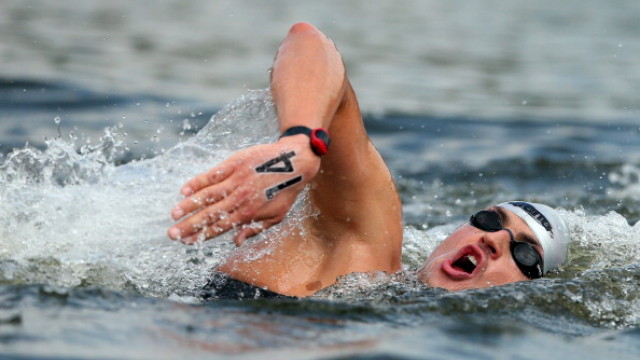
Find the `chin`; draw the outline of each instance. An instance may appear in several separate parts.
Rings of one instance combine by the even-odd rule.
[[[442,288],[448,291],[452,292],[466,290],[470,289],[479,288],[479,286],[474,286],[473,282],[467,281],[455,281],[438,276],[430,276],[426,273],[423,277],[422,273],[419,278],[421,282],[431,287]]]
[[[435,279],[431,280],[423,281],[423,282],[431,287],[442,288],[448,291],[452,292],[465,290],[482,288],[494,286],[495,285],[487,284],[483,286],[467,281],[453,281],[446,279]]]
[[[450,262],[449,256],[442,256],[438,257],[430,257],[427,261],[418,271],[418,275],[419,281],[431,287],[442,288],[450,292],[490,286],[479,286],[478,281],[480,276],[478,276],[480,271],[476,271],[473,275],[469,274],[465,277],[451,278],[446,275],[444,270],[442,269],[445,262]]]
[[[444,274],[440,273],[439,268],[440,264],[438,262],[434,263],[426,263],[423,267],[418,270],[418,277],[420,282],[431,287],[442,288],[448,291],[457,291],[471,289],[469,281],[455,281],[447,278]]]
[[[451,279],[441,273],[425,271],[420,271],[419,276],[419,280],[423,283],[432,287],[442,288],[451,292],[474,289],[478,289],[498,286],[521,281],[528,281],[528,279],[516,277],[514,278],[501,278],[497,280],[495,278],[490,280],[491,276],[486,277],[480,276],[464,280],[457,280]]]

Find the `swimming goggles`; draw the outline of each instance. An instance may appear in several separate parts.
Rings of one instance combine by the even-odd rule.
[[[509,233],[510,239],[510,248],[513,259],[520,270],[527,278],[532,279],[543,277],[543,259],[533,245],[529,243],[515,241],[512,231],[503,227],[502,221],[498,213],[494,211],[482,210],[471,216],[470,221],[471,225],[481,230],[489,232],[496,232],[501,230],[505,230]]]

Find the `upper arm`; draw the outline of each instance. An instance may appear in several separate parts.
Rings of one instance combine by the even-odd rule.
[[[318,210],[319,216],[312,223],[316,233],[324,237],[336,251],[357,251],[361,254],[357,259],[351,260],[347,266],[355,268],[350,271],[365,271],[376,270],[397,271],[400,266],[402,235],[402,207],[393,179],[384,161],[367,136],[355,95],[347,81],[345,95],[331,123],[329,130],[332,137],[331,150],[322,160],[320,171],[314,179],[311,194],[312,205]],[[367,255],[375,254],[374,259]]]
[[[402,210],[393,180],[384,162],[370,141],[365,130],[355,94],[348,81],[343,61],[333,42],[309,24],[301,23],[293,26],[278,50],[272,73],[271,86],[282,131],[293,125],[303,125],[309,127],[328,127],[332,140],[330,152],[321,158],[320,170],[312,181],[310,199],[318,214],[311,222],[306,224],[324,245],[319,251],[333,262],[342,263],[342,256],[354,251],[360,254],[346,262],[345,268],[352,271],[385,270],[398,270],[402,237]],[[377,254],[375,261],[366,260],[369,253]]]

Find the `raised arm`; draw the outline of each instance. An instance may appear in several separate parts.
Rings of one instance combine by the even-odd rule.
[[[308,138],[304,135],[282,137],[276,144],[255,146],[237,153],[218,166],[186,183],[180,192],[188,197],[174,208],[171,215],[177,220],[188,214],[192,214],[169,230],[169,237],[191,244],[199,239],[208,239],[242,225],[253,224],[237,232],[235,239],[239,246],[245,239],[274,224],[280,222],[305,184],[314,178],[320,166],[320,158],[311,151]],[[344,67],[333,43],[309,24],[295,24],[277,53],[272,70],[271,86],[282,131],[296,125],[304,125],[310,128],[329,127],[344,90]],[[288,164],[292,167],[291,171],[285,172],[268,171],[274,167],[280,167]],[[281,190],[267,194],[267,190],[279,186]],[[263,167],[266,171],[256,170],[269,162],[275,165]],[[299,181],[294,180],[301,176]]]
[[[258,243],[242,248],[219,269],[239,280],[267,287],[282,294],[306,296],[335,282],[336,277],[350,272],[378,270],[393,272],[399,268],[402,232],[401,206],[389,171],[366,135],[355,95],[348,82],[341,58],[333,43],[310,24],[301,23],[293,26],[278,51],[272,70],[271,87],[282,132],[292,126],[321,127],[328,128],[332,141],[329,153],[321,158],[312,152],[306,135],[286,136],[272,144],[255,146],[238,152],[220,165],[186,183],[181,192],[188,197],[176,206],[172,214],[175,219],[191,214],[169,230],[170,237],[189,243],[202,239],[214,237],[233,228],[238,230],[235,237],[237,243],[282,220],[305,184],[311,182],[311,207],[318,215],[307,220],[302,231],[286,231],[276,235],[270,244]],[[245,257],[246,253],[264,245],[273,247],[265,255],[256,259]],[[290,172],[258,172],[274,164],[288,168]],[[280,189],[270,198],[267,193],[272,188]]]

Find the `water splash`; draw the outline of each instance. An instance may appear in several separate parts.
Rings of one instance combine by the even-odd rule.
[[[196,246],[186,246],[169,241],[165,233],[171,223],[169,211],[180,198],[178,190],[184,181],[224,159],[234,150],[257,143],[271,142],[276,138],[278,128],[273,103],[268,91],[255,91],[243,96],[223,109],[196,135],[153,158],[116,166],[117,158],[127,148],[119,129],[108,129],[98,143],[80,145],[77,138],[47,140],[47,149],[41,151],[27,146],[8,155],[0,165],[0,284],[24,284],[39,283],[70,288],[90,286],[184,300],[205,282],[211,269],[235,249],[228,234]],[[379,273],[350,275],[340,279],[337,285],[320,293],[317,298],[344,301],[369,301],[383,307],[393,303],[404,303],[401,311],[411,313],[414,308],[429,312],[518,310],[532,303],[540,318],[549,313],[565,312],[579,322],[606,327],[623,327],[639,324],[640,295],[637,291],[640,251],[640,225],[630,226],[623,216],[614,212],[604,215],[587,215],[580,209],[562,212],[569,225],[574,241],[570,249],[570,262],[543,280],[487,289],[450,294],[427,289],[416,281],[411,270],[420,266],[427,255],[459,224],[451,223],[431,228],[405,227],[403,261],[406,270],[391,276]]]
[[[41,283],[66,287],[89,286],[94,285],[117,290],[129,290],[155,296],[168,296],[172,294],[187,294],[205,282],[209,271],[233,249],[228,235],[197,246],[186,246],[172,242],[164,235],[171,224],[169,211],[180,198],[178,191],[184,181],[218,163],[236,149],[254,143],[271,141],[277,133],[277,124],[269,91],[256,91],[240,98],[214,116],[207,127],[188,140],[153,158],[116,166],[116,159],[127,147],[117,128],[107,130],[97,144],[79,145],[78,138],[63,139],[59,136],[46,142],[47,146],[44,152],[27,146],[8,155],[0,166],[0,238],[3,245],[0,249],[0,284]]]

